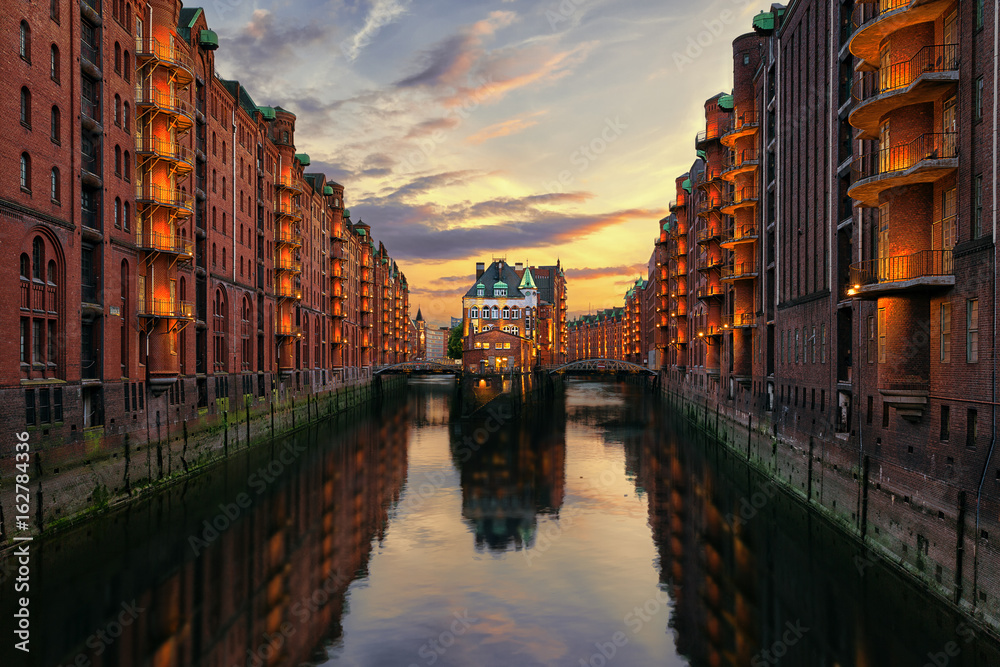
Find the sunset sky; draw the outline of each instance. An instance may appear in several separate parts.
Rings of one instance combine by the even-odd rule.
[[[220,34],[217,68],[221,76],[241,80],[259,105],[278,105],[297,113],[296,145],[312,157],[311,168],[345,185],[353,221],[364,220],[401,265],[409,280],[413,316],[418,305],[431,324],[444,324],[461,310],[460,296],[471,284],[476,262],[503,255],[512,263],[549,264],[561,259],[569,280],[569,316],[620,304],[626,287],[645,272],[659,220],[666,214],[675,176],[687,170],[695,157],[693,138],[704,122],[703,100],[732,86],[732,39],[750,29],[751,16],[770,5],[730,0],[700,3],[653,0],[493,0],[219,0],[204,5],[210,25]]]

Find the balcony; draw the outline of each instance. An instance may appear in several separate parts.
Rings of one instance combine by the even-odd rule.
[[[274,267],[276,271],[281,271],[299,274],[302,270],[302,266],[300,261],[289,259],[280,259],[275,262]]]
[[[890,111],[910,105],[936,101],[946,92],[957,87],[959,75],[958,44],[928,46],[921,48],[913,58],[875,71],[858,73],[852,90],[854,98],[860,102],[852,111],[849,117],[850,124],[862,131],[855,138],[862,139],[878,139],[881,119]]]
[[[275,335],[279,337],[301,338],[302,335],[302,331],[300,327],[289,324],[282,323],[278,323],[275,328]]]
[[[734,150],[729,151],[726,157],[722,173],[722,179],[729,181],[733,181],[738,175],[751,172],[757,168],[759,164],[759,155],[757,149]]]
[[[907,255],[873,259],[850,265],[851,287],[847,294],[851,296],[882,295],[900,292],[915,288],[923,290],[929,287],[949,287],[955,284],[953,257],[951,250],[928,250]]]
[[[182,87],[189,85],[194,77],[193,61],[187,53],[178,48],[177,43],[164,43],[150,36],[142,38],[136,37],[135,53],[136,59],[139,63],[160,63],[171,69],[171,78]]]
[[[140,296],[138,307],[138,313],[140,317],[149,318],[162,318],[184,320],[193,320],[195,309],[193,302],[173,299],[145,299]]]
[[[101,61],[100,46],[92,44],[81,38],[81,57],[84,62],[84,67],[87,69],[94,68],[96,72],[91,71],[90,74],[99,74],[101,67]],[[90,68],[85,67],[89,64]]]
[[[158,137],[150,137],[136,136],[135,141],[135,151],[137,156],[152,159],[160,159],[170,162],[177,174],[188,174],[194,169],[195,157],[194,151],[176,141],[172,142]]]
[[[756,327],[756,317],[754,313],[738,313],[734,314],[728,314],[723,316],[723,329],[750,328]]]
[[[280,217],[288,218],[294,221],[298,221],[302,219],[302,216],[299,207],[289,202],[283,202],[279,200],[275,202],[275,214]]]
[[[280,284],[275,286],[275,296],[279,299],[301,300],[302,296],[302,292],[301,288],[289,285],[282,285]]]
[[[136,187],[136,204],[148,206],[159,206],[174,209],[178,215],[192,215],[194,211],[194,200],[192,196],[179,190],[157,185],[138,183]]]
[[[949,0],[876,0],[855,5],[853,21],[856,28],[849,42],[849,51],[863,61],[858,70],[873,70],[878,68],[880,61],[880,48],[883,40],[894,32],[906,27],[935,20],[952,4]]]
[[[726,197],[723,202],[722,209],[722,213],[726,215],[734,215],[737,210],[756,205],[759,195],[758,188],[754,185],[733,189]]]
[[[673,245],[668,254],[670,258],[677,259],[687,255],[687,244],[686,239],[678,239]]]
[[[181,132],[187,131],[194,124],[194,109],[190,103],[175,93],[171,94],[168,89],[160,89],[149,82],[137,84],[135,104],[141,109],[153,110],[172,117],[177,130]]]
[[[85,95],[81,95],[81,103],[82,125],[86,130],[93,132],[100,132],[102,128],[102,111],[99,97],[96,99],[89,98]]]
[[[739,262],[722,268],[721,280],[726,281],[732,281],[744,279],[752,279],[758,277],[758,268],[756,262]]]
[[[669,202],[669,210],[674,213],[687,205],[687,196],[678,196],[678,198],[673,200]]]
[[[721,126],[717,123],[713,124],[707,125],[706,129],[701,131],[696,134],[695,143],[697,149],[702,149],[710,143],[720,138],[721,134]]]
[[[714,226],[710,226],[699,230],[697,236],[697,242],[699,246],[705,244],[721,239],[721,232],[719,228]]]
[[[754,242],[758,237],[759,233],[757,224],[754,222],[749,223],[728,225],[722,236],[721,247],[730,249],[739,244]]]
[[[192,241],[176,234],[164,234],[147,230],[137,233],[137,243],[140,249],[145,251],[172,254],[182,259],[193,259],[194,245]]]
[[[711,285],[704,286],[697,289],[696,295],[699,300],[722,299],[725,297],[723,285],[709,284]]]
[[[722,144],[731,148],[735,146],[736,142],[740,139],[755,134],[759,127],[759,119],[756,111],[735,112],[729,128],[721,138]]]
[[[687,317],[687,301],[679,301],[675,306],[669,313],[670,317],[683,318]]]
[[[722,204],[722,200],[717,197],[705,197],[700,200],[697,207],[697,216],[706,217],[711,212],[718,210]]]
[[[712,253],[704,253],[698,257],[698,271],[703,272],[719,269],[722,265],[722,260],[721,255],[717,255]]]
[[[275,234],[275,240],[277,245],[285,245],[294,247],[298,247],[302,245],[302,239],[296,230],[278,230]]]
[[[288,191],[294,194],[299,194],[303,192],[303,187],[294,179],[289,175],[287,176],[283,176],[278,178],[275,183],[276,188]]]
[[[910,143],[884,148],[861,155],[854,162],[854,182],[848,190],[848,195],[865,206],[877,206],[882,192],[891,188],[922,183],[931,183],[957,170],[957,132],[920,135]]]

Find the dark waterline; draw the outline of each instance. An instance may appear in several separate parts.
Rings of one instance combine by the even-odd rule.
[[[408,396],[362,416],[335,421],[250,452],[143,502],[35,544],[31,585],[32,653],[14,652],[10,633],[0,647],[0,665],[202,666],[285,665],[668,665],[732,665],[978,667],[1000,664],[999,646],[934,599],[900,579],[842,533],[763,481],[705,437],[673,422],[659,398],[624,384],[573,381],[556,401],[517,413],[498,400],[473,419],[457,420],[452,382],[413,380]],[[4,627],[11,627],[15,582],[8,575],[0,589]]]

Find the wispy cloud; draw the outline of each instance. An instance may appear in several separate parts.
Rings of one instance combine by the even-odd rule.
[[[356,60],[362,49],[369,45],[374,37],[382,27],[394,22],[406,13],[409,0],[374,0],[362,26],[354,35],[346,40],[341,47],[346,57],[351,61]]]
[[[599,279],[616,278],[628,276],[629,278],[623,282],[630,282],[637,277],[645,277],[647,274],[647,264],[634,264],[632,265],[623,265],[608,267],[569,268],[565,269],[566,276],[575,280],[592,280]]]
[[[543,110],[537,112],[491,125],[468,137],[466,141],[474,145],[478,145],[483,143],[488,140],[516,134],[524,130],[537,125],[539,122],[537,118],[546,114],[548,112]]]

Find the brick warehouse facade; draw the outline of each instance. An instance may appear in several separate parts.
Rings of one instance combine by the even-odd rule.
[[[127,435],[134,444],[158,437],[149,430],[229,412],[229,407],[324,391],[369,374],[372,366],[407,360],[408,286],[403,272],[364,222],[351,222],[343,187],[309,170],[309,155],[295,152],[295,115],[279,107],[258,106],[240,83],[217,77],[213,62],[218,40],[201,9],[183,8],[176,0],[155,0],[141,5],[116,0],[21,4],[2,19],[8,36],[0,52],[7,77],[9,117],[21,118],[0,141],[9,160],[20,159],[20,170],[9,169],[0,191],[0,260],[16,293],[4,297],[0,329],[7,340],[20,340],[19,354],[6,357],[0,375],[5,424],[40,430],[47,463],[58,466],[106,455]]]
[[[669,216],[661,221],[654,256],[659,278],[657,322],[663,333],[665,389],[683,404],[706,406],[753,430],[734,437],[746,456],[936,592],[996,627],[1000,616],[1000,552],[1000,460],[994,452],[997,402],[995,366],[996,274],[995,140],[997,127],[995,3],[934,0],[913,6],[900,2],[841,3],[798,0],[786,6],[775,5],[753,19],[754,31],[735,38],[733,92],[717,94],[705,102],[705,128],[695,139],[696,161],[677,179]]]

